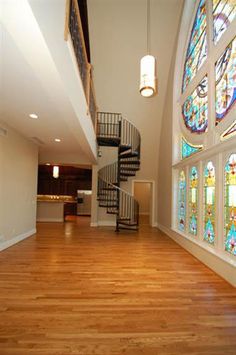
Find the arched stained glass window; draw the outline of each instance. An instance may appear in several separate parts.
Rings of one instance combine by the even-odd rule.
[[[228,128],[227,129],[221,136],[221,140],[227,139],[231,137],[236,135],[236,121],[234,121],[232,125]]]
[[[183,231],[185,230],[186,212],[186,180],[184,171],[182,170],[179,175],[179,187],[178,206],[178,226],[179,230]]]
[[[211,244],[214,244],[215,236],[215,169],[213,164],[210,160],[204,170],[204,240]]]
[[[216,83],[216,124],[222,121],[222,120],[235,102],[236,98],[236,37],[227,47],[222,55],[216,63],[215,67]]]
[[[188,142],[187,141],[183,136],[182,139],[181,144],[182,150],[181,148],[182,155],[182,159],[186,158],[193,154],[202,150],[203,146],[204,145],[193,145]]]
[[[225,250],[232,254],[236,256],[236,154],[232,154],[229,159],[225,167]]]
[[[201,67],[205,60],[207,56],[207,52],[206,29],[206,0],[201,0],[198,7],[194,22],[192,29],[187,51],[185,62],[183,80],[182,91],[184,91],[189,83],[195,76],[197,71]]]
[[[191,171],[190,172],[190,182],[189,201],[189,209],[190,213],[189,218],[189,231],[192,235],[196,236],[197,234],[197,226],[198,222],[197,221],[198,197],[198,172],[196,167],[192,167]]]
[[[182,113],[185,125],[192,133],[199,133],[197,134],[203,133],[207,130],[208,122],[208,100],[207,96],[208,88],[208,81],[206,75],[191,95],[188,96],[182,107]]]
[[[212,0],[213,6],[213,23],[214,29],[213,27],[214,35],[214,43],[216,44],[219,40],[228,27],[235,17],[236,13],[236,1],[234,0]]]

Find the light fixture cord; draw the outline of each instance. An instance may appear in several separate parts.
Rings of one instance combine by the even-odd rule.
[[[150,0],[147,0],[147,54],[150,54]]]

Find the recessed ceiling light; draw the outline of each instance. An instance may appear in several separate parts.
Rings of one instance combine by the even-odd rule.
[[[46,163],[47,167],[48,166],[52,165],[50,163]]]
[[[57,138],[56,137],[55,142],[61,142],[61,139]]]
[[[39,118],[37,117],[39,116],[33,113],[28,115],[30,116],[28,117],[35,119]]]

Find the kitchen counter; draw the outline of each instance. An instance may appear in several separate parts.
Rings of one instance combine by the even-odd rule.
[[[45,195],[38,195],[37,202],[37,221],[40,222],[64,222],[64,204],[68,204],[72,205],[77,203],[74,198],[73,196],[65,196]]]

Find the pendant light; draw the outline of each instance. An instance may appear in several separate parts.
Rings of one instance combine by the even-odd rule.
[[[140,94],[145,97],[149,97],[153,96],[156,92],[156,77],[155,75],[156,71],[155,67],[156,61],[154,56],[150,55],[150,0],[147,0],[147,55],[146,55],[141,59],[140,66]]]
[[[55,178],[59,178],[59,166],[53,166],[53,177]]]

